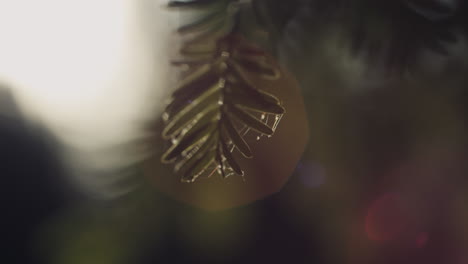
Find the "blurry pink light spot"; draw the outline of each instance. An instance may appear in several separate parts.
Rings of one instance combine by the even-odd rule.
[[[429,237],[428,233],[427,232],[423,232],[419,234],[416,239],[416,247],[418,248],[422,248],[427,244]]]
[[[381,196],[370,205],[365,221],[365,227],[367,235],[370,240],[382,242],[393,240],[400,235],[408,224],[407,215],[403,209],[401,200],[398,194],[392,193],[388,193]]]

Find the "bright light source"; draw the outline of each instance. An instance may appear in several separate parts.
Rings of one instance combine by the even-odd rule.
[[[119,0],[1,0],[0,4],[0,81],[10,85],[21,109],[30,120],[36,121],[48,128],[61,140],[72,154],[72,163],[80,159],[92,157],[92,161],[82,165],[100,169],[106,169],[123,166],[135,162],[136,157],[143,156],[141,148],[132,148],[119,151],[114,147],[148,137],[148,133],[143,130],[143,124],[159,115],[164,97],[168,94],[169,33],[174,29],[169,26],[168,11],[162,8],[160,2],[150,4],[150,1]]]

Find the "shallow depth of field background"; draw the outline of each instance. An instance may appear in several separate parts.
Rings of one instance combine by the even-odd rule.
[[[462,38],[450,47],[450,54],[445,58],[428,51],[411,78],[389,77],[335,43],[337,32],[324,30],[314,37],[314,45],[298,48],[285,39],[279,46],[279,57],[296,75],[300,83],[310,126],[310,141],[293,175],[281,191],[265,199],[239,207],[218,211],[205,211],[176,201],[145,184],[133,165],[150,155],[152,148],[147,142],[152,135],[146,126],[158,117],[173,77],[166,63],[172,51],[174,21],[182,22],[184,18],[169,16],[158,1],[104,0],[99,1],[49,0],[0,0],[0,175],[3,181],[1,196],[1,240],[0,259],[6,263],[90,264],[159,263],[355,263],[468,264],[468,229],[467,134],[468,109],[466,40]],[[289,29],[300,35],[308,29]]]

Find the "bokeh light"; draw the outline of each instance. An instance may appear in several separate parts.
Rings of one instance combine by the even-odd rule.
[[[429,238],[429,234],[426,232],[422,232],[418,234],[416,238],[415,244],[417,248],[421,248],[425,247],[428,242]]]
[[[409,223],[408,214],[404,207],[404,203],[398,193],[387,193],[374,200],[368,209],[368,213],[366,217],[366,232],[369,239],[381,242],[386,242],[394,239],[401,235],[405,230]]]

